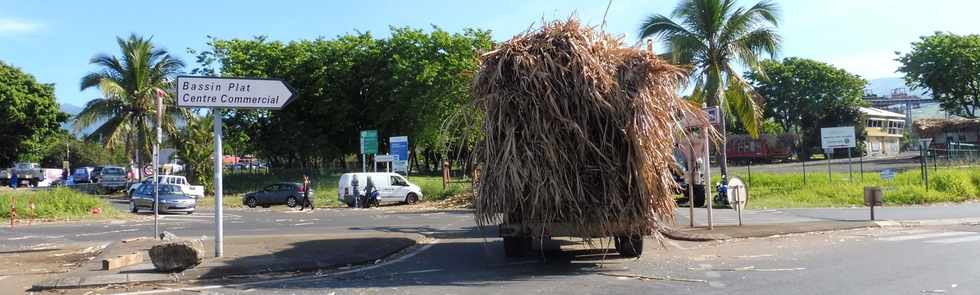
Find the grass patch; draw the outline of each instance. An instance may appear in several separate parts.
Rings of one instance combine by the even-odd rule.
[[[929,171],[929,190],[925,189],[920,171],[916,169],[899,173],[893,181],[881,180],[878,173],[864,173],[863,181],[859,173],[854,174],[853,181],[848,179],[848,173],[834,173],[830,181],[825,173],[808,173],[805,186],[802,173],[753,173],[751,179],[744,173],[732,173],[749,184],[749,196],[748,208],[840,207],[863,206],[863,187],[868,186],[880,186],[885,190],[885,205],[908,205],[963,201],[980,199],[980,167],[968,168],[941,168]]]
[[[224,195],[223,203],[225,208],[233,208],[242,207],[242,198],[245,193],[259,190],[270,184],[281,182],[302,182],[302,175],[295,172],[275,172],[268,174],[232,174],[224,175]],[[453,181],[445,191],[442,186],[442,180],[440,176],[419,176],[409,175],[408,180],[420,187],[424,196],[423,201],[438,201],[463,192],[470,187],[470,181]],[[337,200],[339,180],[341,173],[312,176],[311,180],[314,191],[314,204],[318,207],[335,207],[344,206]],[[198,200],[198,207],[213,207],[214,201],[211,196]]]
[[[32,199],[35,205],[35,219],[61,220],[66,219],[97,218],[116,218],[123,215],[104,199],[65,188],[56,188],[48,190],[8,190],[0,191],[0,219],[10,219],[11,197],[15,200],[19,220],[29,218],[29,205]],[[101,208],[101,215],[93,216],[91,212],[92,208]]]

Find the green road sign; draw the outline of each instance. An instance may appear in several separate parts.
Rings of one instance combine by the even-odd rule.
[[[378,137],[377,130],[365,130],[360,132],[360,148],[361,154],[376,154],[378,151]]]

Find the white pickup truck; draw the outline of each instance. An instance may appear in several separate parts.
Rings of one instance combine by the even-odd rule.
[[[190,185],[184,176],[164,175],[159,175],[159,182],[162,184],[170,184],[179,186],[183,192],[196,198],[204,197],[204,186]],[[143,181],[132,184],[127,191],[127,194],[131,196],[139,187],[145,183],[152,185],[153,177],[144,177]]]

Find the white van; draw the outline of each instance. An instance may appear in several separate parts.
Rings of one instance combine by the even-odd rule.
[[[358,182],[358,190],[362,195],[369,177],[379,193],[379,203],[405,202],[410,204],[422,200],[423,196],[420,187],[410,182],[400,175],[395,173],[390,173],[376,172],[374,173],[346,173],[341,175],[338,186],[338,200],[343,203],[347,203],[347,199],[354,193],[351,184],[352,178],[356,177]]]

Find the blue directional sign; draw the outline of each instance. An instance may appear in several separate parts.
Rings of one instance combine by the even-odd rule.
[[[389,141],[390,145],[390,154],[394,157],[394,161],[393,170],[397,172],[402,172],[407,174],[408,170],[409,151],[408,140],[408,136],[398,136],[396,137],[390,137]]]

